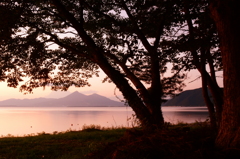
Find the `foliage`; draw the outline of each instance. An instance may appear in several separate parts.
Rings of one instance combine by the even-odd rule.
[[[21,91],[27,91],[31,92],[33,88],[49,85],[55,90],[60,89],[66,90],[70,85],[81,86],[89,85],[86,80],[94,75],[97,75],[97,69],[99,68],[91,57],[89,48],[85,43],[78,30],[78,26],[71,21],[62,13],[57,10],[56,5],[49,1],[33,1],[29,0],[24,2],[15,0],[16,5],[12,2],[2,2],[1,7],[7,10],[9,7],[14,13],[17,7],[20,13],[11,15],[19,16],[8,19],[17,19],[8,24],[5,29],[2,33],[7,33],[6,28],[11,28],[9,35],[1,44],[1,57],[3,65],[1,68],[2,75],[1,76],[2,80],[7,80],[9,86],[16,87],[23,77],[30,77],[29,81],[21,87]],[[140,80],[148,84],[152,83],[151,74],[151,63],[149,54],[136,34],[132,23],[125,13],[123,6],[120,1],[114,1],[110,3],[106,1],[71,1],[62,1],[62,3],[67,10],[83,28],[88,35],[92,38],[96,45],[103,49],[109,62],[115,69],[120,70],[128,79],[128,76],[124,69],[128,69]],[[148,2],[142,1],[133,1],[126,3],[131,11],[134,19],[138,21],[138,24],[142,29],[143,34],[149,39],[153,38],[160,25],[164,25],[164,29],[165,37],[172,22],[167,20],[166,24],[156,19],[160,18],[166,20],[165,15],[174,10],[175,8],[168,10],[172,5],[161,0]],[[184,86],[182,83],[184,75],[177,75],[170,78],[162,78],[163,88],[164,92],[171,94]],[[162,74],[166,72],[167,68],[165,65],[170,61],[170,56],[161,52],[162,48],[158,47],[158,58],[160,66],[159,70]],[[6,13],[3,9],[2,12]]]
[[[0,67],[2,80],[7,80],[9,86],[16,87],[21,80],[25,77],[30,78],[28,82],[20,87],[20,91],[32,92],[33,88],[50,85],[54,90],[60,89],[65,90],[74,85],[80,87],[90,84],[86,80],[94,75],[98,75],[98,69],[100,68],[104,71],[111,81],[115,83],[135,112],[137,116],[144,125],[149,125],[163,123],[163,119],[160,108],[163,91],[173,93],[177,90],[181,90],[183,77],[177,72],[178,75],[171,77],[175,79],[164,83],[164,78],[160,78],[167,70],[166,64],[169,62],[169,55],[164,54],[160,46],[162,35],[166,36],[170,30],[171,26],[175,19],[175,12],[174,3],[170,3],[163,0],[155,1],[129,1],[115,0],[110,3],[104,0],[100,1],[84,0],[61,1],[53,0],[35,1],[31,0],[21,1],[23,0],[9,1],[5,0],[1,2],[1,7],[5,9],[10,8],[14,11],[16,8],[21,11],[18,15],[17,21],[9,19],[10,25],[4,23],[2,32],[11,30],[7,37],[2,39],[0,51],[2,63]],[[145,82],[148,86],[143,85]]]
[[[182,3],[180,7],[183,10],[182,17],[185,21],[191,20],[192,26],[186,26],[182,29],[181,33],[173,39],[170,39],[170,41],[165,41],[170,51],[176,52],[183,53],[184,56],[182,58],[178,59],[181,65],[184,65],[186,70],[194,69],[198,68],[202,60],[201,54],[204,54],[206,60],[205,64],[213,63],[213,66],[216,71],[222,70],[222,61],[219,48],[219,40],[215,24],[210,15],[208,7],[208,1],[203,0],[201,1],[189,0]],[[193,53],[190,52],[197,52]]]
[[[21,10],[20,17],[14,18],[19,20],[17,21],[11,22],[16,25],[12,29],[10,25],[6,25],[6,19],[4,20],[5,24],[1,33],[5,33],[7,28],[11,28],[11,36],[6,37],[6,40],[2,38],[1,49],[1,76],[3,81],[7,78],[8,86],[15,87],[23,80],[22,77],[30,77],[29,81],[24,85],[21,86],[20,90],[23,91],[32,92],[33,88],[46,86],[49,85],[55,90],[60,89],[64,90],[73,85],[78,87],[88,85],[87,79],[98,73],[98,66],[84,57],[72,53],[71,49],[69,50],[60,46],[55,49],[50,45],[53,45],[53,37],[49,38],[48,33],[54,36],[67,34],[65,29],[67,28],[66,24],[60,27],[61,24],[56,24],[55,22],[57,17],[54,17],[53,13],[48,13],[49,9],[40,11],[38,7],[39,3],[37,1],[35,6],[30,3],[23,3],[19,0],[19,4],[15,7]],[[85,51],[81,46],[77,46],[79,41],[77,39],[67,37],[58,40],[67,44],[75,45],[75,50]],[[4,2],[7,4],[0,7],[10,7],[11,3]],[[14,7],[12,12],[15,12]]]
[[[221,118],[221,110],[223,99],[222,91],[217,83],[216,76],[215,72],[222,70],[222,58],[220,54],[219,45],[219,40],[215,24],[210,15],[208,5],[208,1],[204,0],[199,1],[193,0],[186,0],[179,3],[179,9],[182,11],[179,19],[186,25],[182,27],[176,26],[175,25],[175,29],[180,30],[177,35],[175,34],[171,37],[167,37],[164,42],[166,48],[166,52],[174,52],[180,55],[179,57],[174,59],[178,61],[178,64],[174,66],[177,70],[180,68],[186,71],[194,69],[198,70],[201,75],[203,95],[204,97],[205,103],[208,108],[210,116],[211,122],[212,127],[216,128]],[[214,104],[211,101],[208,94],[208,90],[210,90]]]
[[[90,84],[86,81],[94,75],[98,75],[98,70],[102,69],[107,76],[103,81],[112,81],[123,94],[128,103],[133,109],[142,125],[162,125],[164,122],[160,107],[162,98],[179,93],[184,87],[185,71],[191,68],[191,62],[193,61],[188,53],[183,57],[181,52],[188,52],[188,50],[180,48],[189,45],[193,45],[188,42],[188,35],[182,33],[186,25],[185,18],[182,13],[184,1],[164,0],[144,1],[146,0],[133,0],[129,1],[119,0],[110,1],[102,0],[98,1],[92,0],[46,0],[42,1],[26,0],[24,1],[20,0],[10,1],[4,0],[0,6],[3,8],[9,8],[13,11],[17,9],[19,12],[17,20],[9,20],[9,25],[4,23],[2,31],[7,30],[11,33],[2,40],[0,49],[2,62],[0,66],[2,81],[7,80],[9,86],[16,87],[23,78],[29,78],[29,81],[20,88],[21,91],[32,92],[32,88],[50,86],[55,90],[59,89],[66,90],[71,86],[83,87]],[[201,11],[201,7],[205,5],[198,3],[200,10],[196,10],[196,16]],[[194,5],[190,7],[195,15]],[[203,30],[197,35],[202,36]],[[165,76],[170,71],[171,75]],[[196,23],[199,18],[195,18]],[[199,42],[194,40],[194,44]]]

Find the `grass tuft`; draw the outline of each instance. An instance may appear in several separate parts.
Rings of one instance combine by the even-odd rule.
[[[101,129],[104,129],[99,125],[90,124],[92,125],[85,125],[85,123],[82,127],[82,131],[88,131],[86,132],[93,131],[101,131]]]

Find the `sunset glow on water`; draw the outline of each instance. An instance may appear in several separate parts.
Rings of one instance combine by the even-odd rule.
[[[122,126],[127,127],[131,127],[133,123],[132,116],[134,113],[130,107],[0,107],[0,136],[6,136],[10,134],[16,136],[22,136],[30,134],[35,135],[38,133],[44,132],[48,133],[59,132],[70,130],[81,130],[83,125],[99,125],[103,127],[118,127]],[[163,113],[165,121],[173,123],[182,122],[187,122],[189,123],[197,121],[205,121],[208,117],[207,107],[163,107]]]

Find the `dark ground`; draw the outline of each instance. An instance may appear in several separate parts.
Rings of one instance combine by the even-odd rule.
[[[218,150],[214,147],[214,143],[216,134],[211,130],[207,124],[203,123],[196,123],[190,126],[185,124],[176,126],[170,126],[166,129],[161,131],[160,130],[153,133],[146,133],[138,129],[131,129],[126,131],[124,135],[120,140],[107,144],[104,149],[88,154],[87,158],[98,159],[149,159],[240,159],[240,150],[228,150],[222,151]]]

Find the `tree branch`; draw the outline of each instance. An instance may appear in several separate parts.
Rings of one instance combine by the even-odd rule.
[[[84,29],[83,30],[82,24],[79,23],[74,16],[74,15],[71,14],[59,0],[53,0],[53,3],[57,9],[60,15],[69,21],[76,30],[80,36],[87,46],[89,46],[88,49],[89,47],[91,51],[89,52],[93,53],[94,52],[95,54],[95,50],[97,47],[95,43],[92,38],[88,35]]]
[[[41,29],[38,28],[38,30],[45,34],[50,36],[53,40],[51,41],[53,42],[64,48],[69,50],[76,54],[82,56],[80,57],[85,57],[90,58],[89,55],[82,53],[80,53],[80,51],[76,49],[75,48],[65,44],[60,41],[57,36],[52,34],[52,33],[45,31],[47,30]]]
[[[153,46],[151,46],[147,39],[140,29],[136,21],[135,20],[135,19],[132,15],[125,2],[123,1],[125,0],[122,0],[122,5],[127,14],[131,21],[133,25],[137,35],[138,35],[139,38],[142,42],[145,48],[148,50],[149,54],[151,54],[153,49]]]

